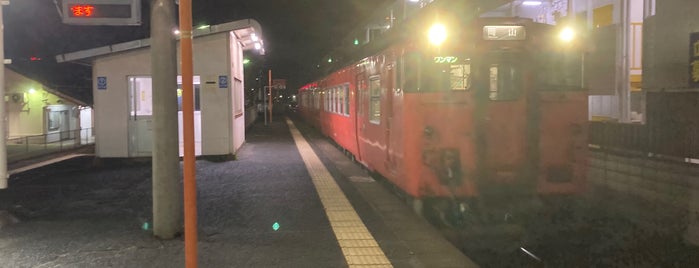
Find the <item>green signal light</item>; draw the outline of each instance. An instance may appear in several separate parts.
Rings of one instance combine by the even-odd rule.
[[[250,63],[252,61],[248,59],[244,59],[243,62],[244,65],[246,65]]]
[[[277,222],[276,222],[272,225],[272,229],[275,231],[276,231],[280,228],[280,224]]]
[[[354,45],[359,45],[359,40],[355,38],[354,41]]]

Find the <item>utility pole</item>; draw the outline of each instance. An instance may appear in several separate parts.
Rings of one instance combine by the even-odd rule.
[[[179,18],[181,35],[180,40],[181,66],[183,93],[182,99],[184,154],[183,162],[184,176],[184,198],[185,228],[185,266],[188,268],[197,268],[197,227],[196,186],[194,136],[194,105],[193,80],[192,15],[192,0],[180,0]]]
[[[0,165],[0,189],[6,189],[8,186],[7,160],[6,139],[6,128],[7,130],[6,121],[6,104],[4,100],[0,100]],[[9,1],[0,0],[0,60],[3,62],[0,62],[0,96],[5,96],[5,69],[4,65],[5,63],[4,52],[4,27],[2,11],[4,5],[9,5]]]
[[[175,17],[175,8],[173,0],[153,0],[151,10],[151,42],[152,94],[154,126],[153,131],[152,177],[153,227],[153,232],[156,237],[167,239],[171,239],[182,230],[182,190],[180,180],[177,102],[177,61],[176,42],[173,31],[176,26]]]

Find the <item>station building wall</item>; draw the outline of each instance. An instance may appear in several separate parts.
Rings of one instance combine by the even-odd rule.
[[[241,127],[243,134],[235,139],[231,138],[236,126],[232,126],[235,119],[231,109],[234,95],[237,101],[243,102],[241,86],[239,94],[233,94],[231,89],[236,77],[242,82],[242,75],[232,74],[231,54],[237,54],[238,59],[242,59],[242,50],[240,45],[230,39],[231,35],[228,32],[197,37],[193,40],[194,76],[200,76],[201,84],[200,95],[202,119],[201,124],[201,153],[205,155],[217,155],[234,154],[244,140],[244,126]],[[93,89],[95,110],[96,152],[99,157],[129,157],[129,107],[128,76],[151,76],[151,68],[150,47],[96,57],[93,63]],[[98,89],[98,77],[107,77],[107,90]],[[228,85],[224,88],[219,87],[219,76],[228,76]],[[240,121],[244,123],[242,110]],[[178,64],[180,54],[178,45]],[[238,72],[242,73],[241,65]],[[240,141],[235,144],[232,140]]]

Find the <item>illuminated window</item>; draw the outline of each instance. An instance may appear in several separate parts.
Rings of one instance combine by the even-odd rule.
[[[195,84],[193,88],[194,94],[194,102],[195,102],[194,106],[194,110],[196,111],[200,111],[200,86],[199,84]],[[178,93],[178,99],[177,97],[178,103],[178,111],[182,111],[182,95]],[[181,91],[182,85],[180,85],[182,84],[178,85],[178,91]]]
[[[48,121],[48,131],[56,131],[60,130],[61,123],[62,111],[51,111],[49,112]]]
[[[376,124],[380,124],[381,108],[381,92],[380,77],[376,76],[371,78],[370,83],[370,93],[369,122]]]
[[[459,64],[455,65],[450,65],[450,84],[452,90],[465,90],[470,88],[470,74],[471,72],[470,65],[464,64]]]

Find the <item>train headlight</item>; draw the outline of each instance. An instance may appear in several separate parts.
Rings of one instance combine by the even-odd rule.
[[[566,43],[569,43],[575,39],[576,35],[575,30],[569,27],[565,27],[560,31],[559,36],[558,36],[560,40]]]
[[[447,38],[447,32],[446,28],[443,24],[437,23],[436,23],[429,29],[428,34],[429,41],[434,45],[439,46],[445,42]]]

